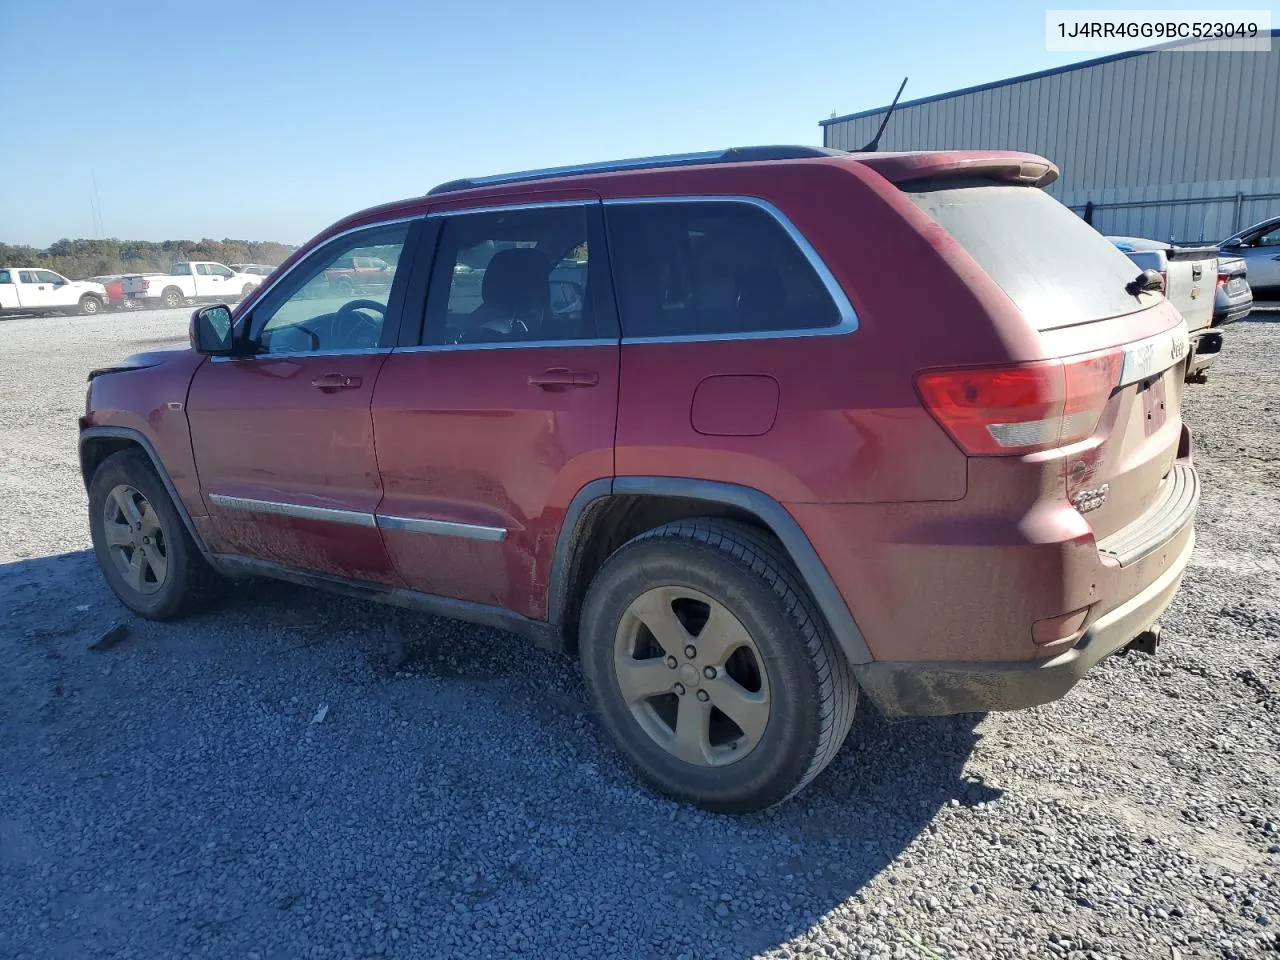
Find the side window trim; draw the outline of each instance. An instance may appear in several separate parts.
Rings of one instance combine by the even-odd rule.
[[[843,335],[859,329],[858,316],[847,295],[828,267],[808,240],[785,214],[771,202],[762,198],[743,195],[669,195],[657,197],[608,198],[603,201],[604,208],[638,205],[668,204],[735,203],[759,208],[775,220],[809,264],[836,305],[840,319],[837,325],[817,328],[711,334],[701,333],[690,334],[622,336],[621,343],[707,342],[712,341],[769,339]]]
[[[254,311],[298,269],[314,263],[335,245],[359,233],[370,232],[403,223],[409,224],[399,260],[412,265],[409,271],[397,271],[393,282],[378,346],[314,351],[283,351],[243,356],[212,357],[210,362],[242,362],[291,356],[316,357],[352,356],[390,352],[399,337],[404,314],[405,292],[409,282],[415,278],[412,266],[417,260],[415,250],[426,219],[424,214],[409,216],[363,224],[333,235],[267,284],[259,285],[241,310],[235,315],[234,324],[252,324]]]
[[[463,350],[528,349],[545,347],[618,345],[620,329],[608,252],[602,200],[595,197],[566,200],[529,202],[516,200],[511,203],[430,211],[427,215],[421,255],[416,258],[412,273],[415,280],[421,271],[422,282],[412,288],[422,296],[412,315],[406,310],[403,333],[395,352],[441,352]],[[586,210],[588,243],[592,252],[588,265],[597,330],[595,337],[575,340],[537,340],[464,344],[428,343],[427,312],[432,284],[448,284],[452,277],[440,277],[439,247],[445,222],[452,217],[567,207],[582,207]],[[410,320],[410,316],[416,316],[416,323]]]

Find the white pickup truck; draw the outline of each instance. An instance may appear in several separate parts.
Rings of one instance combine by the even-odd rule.
[[[0,271],[0,312],[42,314],[62,312],[78,312],[84,314],[95,314],[101,311],[108,302],[107,289],[100,283],[84,281],[72,281],[50,270],[30,268],[2,267]]]
[[[1180,312],[1187,323],[1190,344],[1185,373],[1187,382],[1204,382],[1207,368],[1216,360],[1224,342],[1221,330],[1211,330],[1214,318],[1219,252],[1215,246],[1178,245],[1143,238],[1127,237],[1107,237],[1113,244],[1130,258],[1139,268],[1156,270],[1162,276],[1165,295]]]
[[[174,264],[169,275],[129,276],[123,279],[123,295],[147,308],[176,308],[193,301],[216,301],[230,304],[247,296],[265,277],[238,273],[217,262],[193,261]]]

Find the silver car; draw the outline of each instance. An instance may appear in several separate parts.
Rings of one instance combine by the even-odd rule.
[[[1252,226],[1223,241],[1220,247],[1224,255],[1240,257],[1246,260],[1248,282],[1254,294],[1262,298],[1280,298],[1280,217],[1273,217]]]
[[[1218,274],[1214,299],[1213,326],[1218,327],[1241,320],[1249,314],[1253,305],[1253,295],[1246,275],[1247,265],[1244,258],[1221,256],[1218,262]]]

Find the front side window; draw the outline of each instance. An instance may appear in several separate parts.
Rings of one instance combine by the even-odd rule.
[[[45,270],[35,271],[37,277],[40,282],[61,285],[67,281],[58,274]]]
[[[427,309],[427,342],[434,344],[466,344],[576,340],[594,337],[596,326],[588,292],[588,221],[586,205],[564,206],[448,216],[442,230]]]
[[[211,274],[225,278],[231,278],[235,275],[233,271],[226,267],[220,264],[210,264],[210,270]]]
[[[1277,228],[1261,235],[1256,242],[1256,246],[1280,246],[1280,228]]]
[[[250,335],[263,353],[288,353],[366,349],[380,346],[393,281],[410,224],[402,223],[369,229],[333,242],[315,253],[272,290],[252,311]],[[388,270],[379,283],[354,286],[344,280],[342,263],[348,272],[355,256],[377,255],[388,263]]]
[[[624,337],[755,334],[831,327],[840,323],[840,311],[815,269],[784,228],[767,210],[747,202],[690,202],[611,204],[605,210],[616,291]]]

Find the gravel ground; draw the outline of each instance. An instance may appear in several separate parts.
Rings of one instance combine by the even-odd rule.
[[[1280,458],[1280,312],[1235,325],[1207,386],[1190,387],[1185,412],[1195,432],[1205,484],[1193,564],[1165,624],[1159,656],[1109,659],[1062,702],[1028,712],[888,723],[864,707],[841,756],[799,799],[769,813],[735,820],[678,807],[641,790],[591,722],[575,665],[490,630],[386,610],[282,585],[245,584],[225,607],[173,626],[131,619],[106,589],[91,558],[74,445],[86,370],[127,353],[183,340],[186,311],[0,322],[0,590],[10,611],[0,642],[0,957],[656,957],[1273,957],[1280,953]],[[112,621],[127,621],[128,637],[107,651],[88,645]]]

